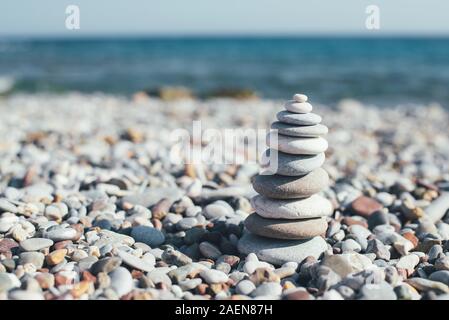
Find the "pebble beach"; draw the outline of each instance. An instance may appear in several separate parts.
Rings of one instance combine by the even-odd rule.
[[[329,186],[318,195],[331,201],[333,214],[326,217],[327,228],[323,242],[308,244],[306,257],[298,261],[274,262],[282,247],[273,242],[265,257],[255,254],[260,243],[244,243],[244,254],[241,239],[250,236],[244,224],[245,219],[255,212],[250,199],[257,194],[250,181],[260,170],[259,163],[231,164],[173,164],[173,142],[170,138],[174,129],[192,129],[192,120],[200,120],[203,128],[268,129],[285,101],[253,98],[246,100],[218,98],[202,100],[192,99],[169,101],[136,95],[133,99],[120,95],[67,93],[61,94],[14,94],[0,98],[0,299],[27,300],[107,300],[194,299],[371,300],[420,300],[449,299],[449,111],[437,103],[378,106],[347,99],[328,105],[313,104],[328,129],[326,159],[321,167],[329,174]],[[302,256],[302,247],[298,247],[291,255]]]

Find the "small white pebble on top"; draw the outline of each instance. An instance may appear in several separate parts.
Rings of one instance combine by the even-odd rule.
[[[307,95],[297,93],[293,96],[293,100],[297,101],[298,102],[307,102],[308,100],[308,99]]]

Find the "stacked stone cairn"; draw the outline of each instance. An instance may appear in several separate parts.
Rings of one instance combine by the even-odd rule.
[[[246,233],[239,242],[239,250],[244,253],[254,252],[260,259],[279,265],[292,261],[300,263],[308,256],[313,256],[317,259],[328,247],[326,241],[321,237],[325,235],[328,226],[326,218],[333,214],[333,207],[330,201],[318,194],[328,186],[329,180],[327,172],[321,168],[324,162],[328,143],[322,136],[327,134],[328,128],[320,123],[322,119],[319,115],[312,113],[312,105],[307,102],[308,98],[305,94],[295,94],[292,100],[285,102],[285,109],[277,114],[277,121],[272,123],[270,132],[267,137],[268,148],[264,154],[270,165],[270,173],[256,175],[251,183],[258,194],[250,200],[256,212],[248,216],[245,222],[245,227],[251,233]]]

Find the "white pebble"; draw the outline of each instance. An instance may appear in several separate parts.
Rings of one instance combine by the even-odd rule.
[[[303,94],[296,93],[298,94],[293,95],[293,100],[294,100],[298,102],[304,102],[308,101],[308,99],[307,95]]]

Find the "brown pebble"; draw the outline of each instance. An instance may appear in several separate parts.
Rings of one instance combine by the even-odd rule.
[[[153,298],[153,296],[148,292],[136,292],[133,297],[133,300],[152,300]]]
[[[154,227],[155,228],[159,230],[162,230],[162,224],[160,220],[156,219],[151,219],[151,221]]]
[[[134,296],[134,292],[130,292],[126,294],[121,297],[120,300],[132,300]]]
[[[82,279],[88,281],[95,283],[97,279],[95,279],[97,278],[88,271],[86,270],[84,271],[83,271],[82,275]]]
[[[222,291],[223,291],[223,287],[222,284],[218,283],[216,284],[210,284],[210,289],[212,293],[216,294]]]
[[[245,300],[246,298],[247,297],[243,295],[239,295],[238,294],[230,296],[230,300]]]
[[[143,276],[143,272],[138,270],[132,270],[131,274],[133,279],[139,279]]]
[[[54,244],[53,247],[56,250],[68,248],[66,247],[72,244],[74,243],[70,240],[63,240],[65,241],[61,241]]]
[[[230,255],[223,255],[222,258],[223,262],[227,263],[228,264],[232,267],[240,262],[240,258],[238,256]]]
[[[284,291],[285,290],[292,289],[292,288],[296,288],[296,286],[290,281],[285,281],[282,287]]]
[[[62,262],[64,259],[67,253],[67,249],[59,249],[52,252],[46,256],[46,261],[48,265],[53,266],[58,264]]]
[[[44,296],[45,300],[53,300],[57,297],[48,291],[44,293]]]
[[[92,227],[92,221],[90,217],[81,217],[80,220],[79,220],[82,225],[86,228],[88,228]]]
[[[357,219],[350,217],[346,216],[340,221],[344,224],[348,226],[354,225],[358,225],[362,226],[366,228],[368,228],[368,224],[366,221]]]
[[[15,241],[14,240],[9,238],[5,238],[5,239],[0,240],[0,253],[5,253],[10,252],[10,250],[14,248],[19,246],[19,244]]]
[[[419,239],[411,232],[406,232],[401,235],[408,240],[413,244],[413,248],[416,248],[419,242]]]
[[[196,178],[196,173],[195,166],[192,164],[186,164],[184,170],[185,175],[192,178]]]
[[[64,285],[68,285],[71,284],[73,280],[62,275],[58,274],[56,274],[55,277],[55,282],[56,286]]]
[[[152,210],[151,208],[153,218],[160,220],[161,220],[167,215],[172,204],[172,201],[166,198],[163,198],[152,207]]]
[[[82,281],[80,282],[75,284],[71,291],[72,296],[76,298],[78,298],[80,297],[88,291],[91,286],[91,282],[89,281]]]
[[[382,204],[372,198],[365,196],[360,196],[352,202],[351,207],[353,213],[361,216],[366,218],[368,217],[374,212],[383,208]]]
[[[76,241],[80,239],[84,232],[84,230],[85,226],[83,224],[79,223],[78,224],[74,224],[70,226],[77,231],[77,235],[75,239],[74,240]]]
[[[36,281],[38,282],[40,287],[44,290],[54,286],[55,282],[55,279],[53,275],[49,273],[38,273],[35,277]]]
[[[250,279],[253,283],[257,286],[265,282],[280,282],[280,278],[275,272],[268,268],[258,268],[251,274]]]
[[[127,140],[129,140],[135,143],[139,143],[143,141],[144,139],[144,134],[135,128],[128,128],[124,134],[123,133],[123,138]]]
[[[196,287],[196,289],[197,293],[201,295],[205,295],[207,290],[209,286],[206,284],[202,283],[200,284]]]
[[[399,268],[398,270],[397,268],[398,274],[402,279],[407,279],[408,277],[408,273],[406,269],[403,269]]]
[[[285,296],[285,300],[311,300],[312,298],[312,296],[305,290],[297,290],[293,292],[286,295]]]

